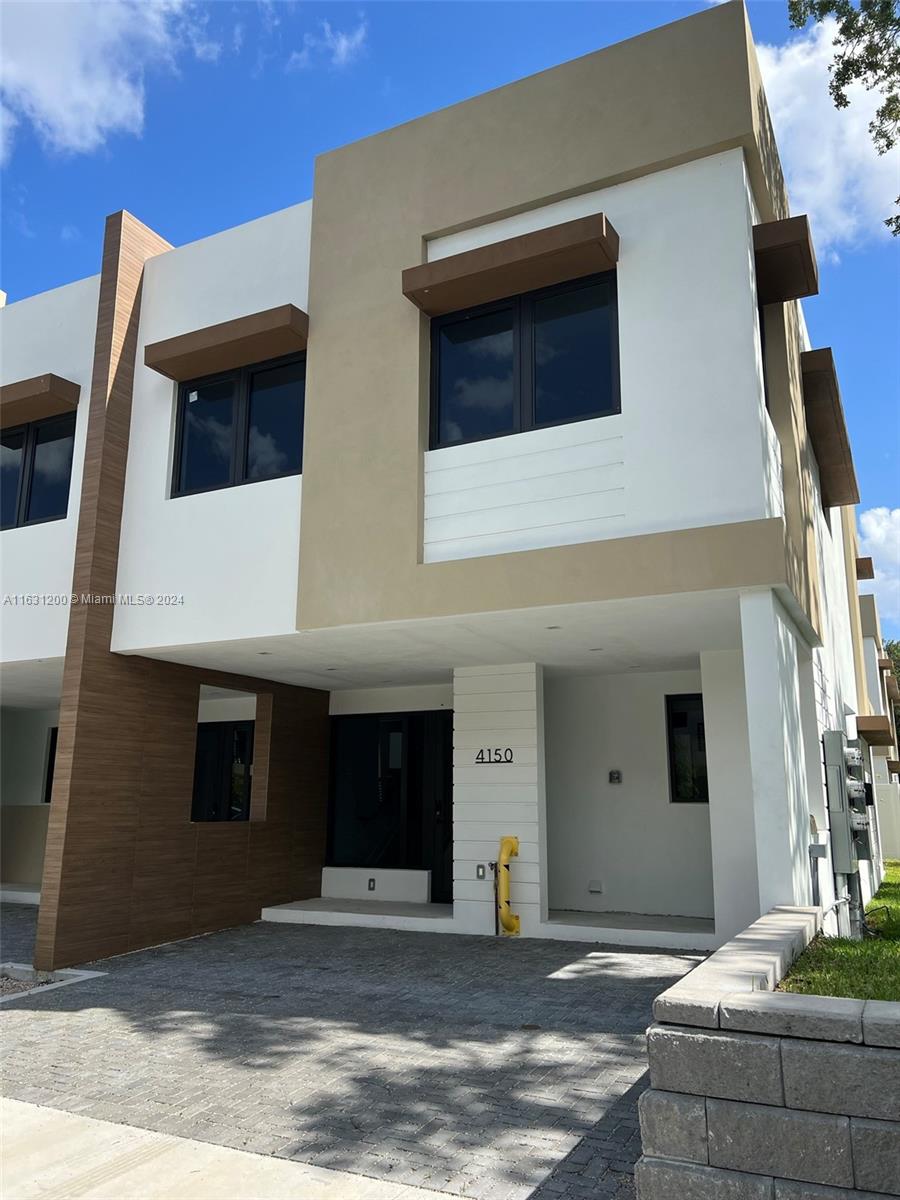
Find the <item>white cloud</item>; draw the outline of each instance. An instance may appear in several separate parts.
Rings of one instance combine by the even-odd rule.
[[[98,149],[112,133],[141,134],[144,118],[145,72],[151,65],[175,69],[179,55],[186,52],[205,62],[216,61],[222,46],[207,35],[207,16],[188,0],[6,0],[2,7],[3,37],[0,46],[0,88],[4,106],[12,115],[12,122],[5,121],[4,151],[7,157],[13,140],[8,136],[17,124],[30,123],[46,147],[56,152],[85,153]]]
[[[350,31],[335,30],[328,21],[322,21],[317,34],[308,33],[304,34],[302,49],[292,52],[286,66],[287,70],[305,69],[313,65],[314,61],[321,57],[327,58],[331,65],[338,68],[347,66],[360,57],[365,48],[368,31],[366,19],[361,17],[356,27]]]
[[[822,257],[835,257],[838,249],[881,236],[890,237],[882,222],[895,211],[892,205],[900,189],[900,154],[877,155],[868,128],[879,102],[878,95],[855,83],[848,90],[849,108],[837,110],[828,91],[830,63],[833,59],[836,24],[832,18],[799,34],[782,46],[759,45],[758,54],[777,141],[788,184],[793,212],[810,215],[816,247]]]
[[[883,622],[900,623],[900,508],[890,509],[884,506],[880,506],[859,513],[860,550],[862,555],[874,558],[875,577],[870,590],[876,594],[880,616]]]

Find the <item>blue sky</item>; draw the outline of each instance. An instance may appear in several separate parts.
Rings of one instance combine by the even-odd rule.
[[[707,7],[703,2],[467,2],[335,4],[169,0],[105,0],[102,4],[7,0],[0,4],[4,127],[0,280],[11,301],[98,271],[104,215],[124,207],[178,245],[309,197],[315,154]],[[804,304],[813,344],[834,347],[861,486],[863,549],[876,557],[880,605],[886,627],[900,637],[900,269],[900,239],[891,240],[880,225],[900,187],[897,159],[877,159],[865,131],[873,100],[857,94],[849,112],[836,113],[827,94],[828,37],[824,31],[790,31],[785,0],[752,0],[748,7],[796,211],[810,212],[820,261],[821,293]]]

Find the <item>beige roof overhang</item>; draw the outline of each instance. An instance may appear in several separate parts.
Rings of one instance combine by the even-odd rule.
[[[872,557],[868,556],[856,557],[856,575],[858,580],[873,580],[875,577],[874,563]]]
[[[817,264],[807,216],[800,216],[766,222],[753,227],[753,236],[758,300],[763,304],[782,302],[817,294],[819,289]]]
[[[144,355],[145,365],[173,380],[181,382],[306,350],[308,336],[308,315],[290,303],[146,345]]]
[[[827,347],[801,353],[801,366],[804,403],[808,432],[819,470],[823,502],[826,507],[849,506],[859,503],[860,498],[832,351]]]
[[[4,385],[0,389],[0,427],[6,428],[76,410],[81,389],[78,384],[49,372],[37,377]]]
[[[865,739],[870,746],[893,746],[893,728],[889,717],[882,715],[859,715],[856,717],[857,731],[859,736]]]
[[[619,236],[601,212],[405,269],[402,273],[402,292],[427,315],[432,317],[613,269],[618,264]]]

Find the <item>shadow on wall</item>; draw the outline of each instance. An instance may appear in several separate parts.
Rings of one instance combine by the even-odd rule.
[[[696,958],[599,950],[597,946],[374,931],[257,925],[106,961],[107,977],[13,1004],[13,1031],[23,1033],[7,1064],[8,1092],[92,1116],[115,1114],[118,1121],[367,1175],[462,1193],[492,1181],[498,1200],[558,1194],[562,1177],[597,1187],[606,1195],[631,1195],[629,1172],[640,1151],[635,1103],[644,1083],[644,1036],[653,997],[692,966]],[[41,1039],[31,1039],[24,1009],[41,1010]],[[591,952],[591,972],[564,970]]]

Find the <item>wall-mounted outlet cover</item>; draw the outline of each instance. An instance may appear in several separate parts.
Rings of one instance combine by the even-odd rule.
[[[367,887],[369,891],[374,891],[376,886],[376,881],[374,877],[369,877]]]
[[[486,868],[485,864],[476,864],[476,880],[484,880],[486,877]]]
[[[593,894],[603,894],[603,885],[600,879],[588,880],[588,891]]]

